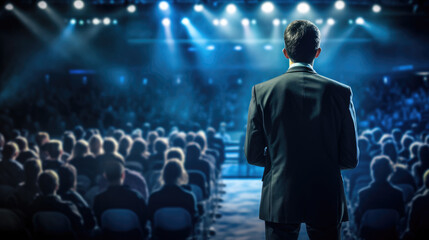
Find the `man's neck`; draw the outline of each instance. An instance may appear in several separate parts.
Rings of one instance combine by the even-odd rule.
[[[292,64],[296,63],[294,62],[293,61],[289,59],[289,66],[292,66]],[[314,61],[310,63],[302,63],[305,64],[310,64],[313,68],[313,65]]]

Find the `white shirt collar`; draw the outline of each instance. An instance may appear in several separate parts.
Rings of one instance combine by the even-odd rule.
[[[288,67],[290,68],[297,67],[307,67],[311,69],[313,69],[312,65],[307,63],[306,63],[297,62],[292,64]]]

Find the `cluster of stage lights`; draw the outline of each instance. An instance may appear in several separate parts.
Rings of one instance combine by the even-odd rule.
[[[113,20],[108,17],[104,17],[106,18],[101,18],[85,19],[87,20],[82,19],[76,20],[78,19],[73,18],[69,20],[69,23],[72,25],[92,25],[106,25],[106,26],[111,24],[116,25],[118,24],[118,20],[117,19],[113,19]]]
[[[270,13],[274,11],[275,7],[272,2],[266,1],[261,6],[261,10],[265,13]],[[297,11],[301,13],[305,13],[309,12],[311,8],[309,4],[305,2],[302,2],[297,5]],[[73,3],[74,8],[78,10],[82,10],[85,6],[84,1],[80,0],[75,0]],[[160,1],[158,6],[160,10],[165,11],[169,10],[170,4],[166,1]],[[231,3],[226,6],[226,12],[230,14],[234,14],[237,10],[236,5]],[[337,10],[342,10],[346,7],[346,3],[343,1],[336,1],[334,5]],[[379,4],[372,4],[372,10],[375,14],[381,12],[382,8]],[[37,2],[37,6],[41,9],[46,9],[49,5],[44,1],[42,0]],[[193,9],[197,12],[201,12],[204,10],[204,6],[201,4],[195,4]],[[131,4],[126,8],[129,13],[134,13],[137,9],[135,5]],[[6,10],[11,11],[15,8],[12,3],[8,3],[4,6]]]

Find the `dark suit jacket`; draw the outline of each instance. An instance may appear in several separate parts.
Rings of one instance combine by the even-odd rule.
[[[333,224],[348,220],[347,208],[340,169],[355,168],[358,161],[357,136],[356,132],[355,113],[352,101],[352,93],[350,87],[317,74],[314,70],[306,67],[292,67],[284,74],[268,81],[255,85],[252,90],[252,96],[249,108],[246,138],[245,143],[245,154],[249,164],[265,167],[263,178],[263,184],[259,218],[266,221],[280,223],[298,223],[303,222],[315,225],[320,224]]]

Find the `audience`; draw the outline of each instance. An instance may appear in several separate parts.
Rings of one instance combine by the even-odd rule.
[[[61,160],[61,157],[63,153],[62,147],[62,143],[58,140],[51,140],[47,143],[47,147],[48,158],[43,161],[42,160],[43,165],[43,169],[48,170],[46,169],[50,169],[56,171],[65,163]]]
[[[76,168],[80,175],[84,175],[88,177],[93,181],[94,181],[97,174],[97,169],[98,165],[96,160],[92,154],[90,153],[88,143],[84,140],[81,139],[74,145],[72,153],[68,162],[74,166]]]
[[[16,159],[19,163],[24,164],[26,161],[27,160],[31,158],[37,158],[38,156],[36,153],[28,148],[28,143],[26,138],[21,136],[19,136],[13,141],[15,141],[19,148],[19,154],[17,158]]]
[[[15,160],[19,154],[19,149],[16,143],[12,142],[7,142],[3,148],[2,155],[2,161],[0,161],[0,184],[4,185],[8,185],[13,187],[17,187],[24,179],[24,170],[22,164],[21,164]]]

